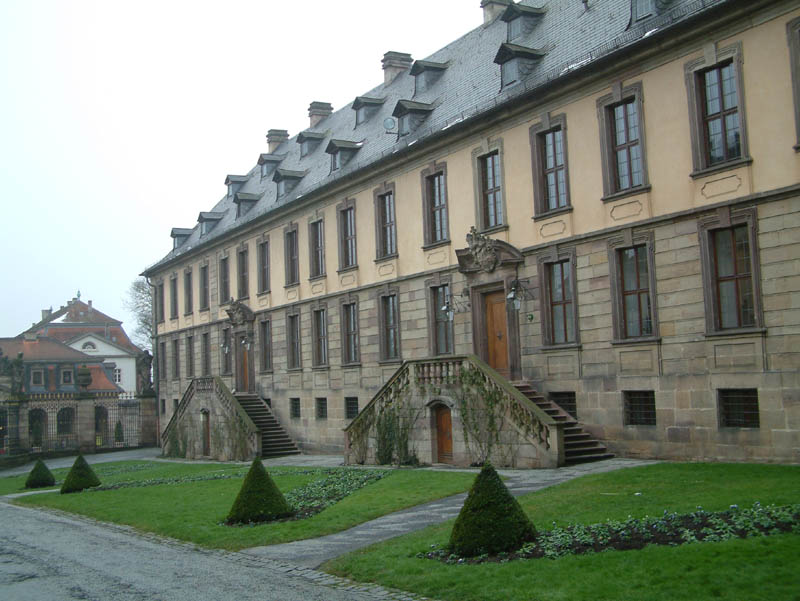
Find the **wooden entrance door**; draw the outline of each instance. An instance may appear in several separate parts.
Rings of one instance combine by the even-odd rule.
[[[452,463],[452,433],[451,412],[449,408],[440,404],[435,410],[437,438],[437,461],[441,463]]]
[[[510,377],[509,362],[508,335],[506,305],[506,298],[503,290],[485,294],[485,305],[487,348],[487,363],[505,377]]]
[[[236,358],[237,362],[236,371],[236,390],[240,392],[252,392],[251,375],[251,357],[252,353],[250,352],[248,338],[246,334],[240,334],[236,336]]]

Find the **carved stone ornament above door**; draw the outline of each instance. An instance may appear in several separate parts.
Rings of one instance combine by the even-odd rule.
[[[460,272],[465,273],[483,272],[492,273],[499,267],[518,264],[523,262],[522,254],[516,247],[501,240],[493,239],[478,232],[473,225],[466,237],[468,247],[456,250]]]
[[[230,323],[234,326],[240,326],[250,324],[254,321],[255,316],[252,310],[246,305],[240,301],[236,300],[230,304],[230,308],[226,309],[227,315],[228,313]]]

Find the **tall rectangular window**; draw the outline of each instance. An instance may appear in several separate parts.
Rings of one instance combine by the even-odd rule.
[[[324,366],[328,364],[328,339],[327,316],[327,310],[323,308],[312,311],[312,329],[313,351],[313,366]]]
[[[755,325],[755,304],[751,268],[751,255],[747,225],[740,225],[735,227],[711,231],[712,240],[714,271],[717,302],[717,311],[720,329],[751,327]]]
[[[643,176],[639,128],[639,116],[635,100],[631,99],[611,107],[613,126],[612,134],[613,140],[612,153],[615,169],[615,185],[616,191],[626,190],[633,187],[641,186],[643,182]]]
[[[291,314],[287,316],[287,331],[286,335],[287,345],[287,363],[288,369],[297,369],[301,367],[300,329],[300,314]]]
[[[180,366],[179,345],[179,341],[177,338],[172,340],[172,375],[173,379],[180,379]]]
[[[319,397],[315,399],[316,409],[316,419],[327,419],[327,399]]]
[[[310,264],[310,278],[320,277],[325,275],[324,229],[324,223],[321,219],[309,224]]]
[[[480,157],[479,162],[481,173],[482,218],[484,227],[489,228],[502,225],[504,221],[502,201],[502,187],[499,152],[495,151]]]
[[[188,271],[184,273],[184,311],[187,315],[193,313],[193,298],[192,275],[192,271]]]
[[[732,60],[727,63],[715,66],[698,74],[701,99],[705,157],[708,167],[742,157],[741,132],[739,117],[739,107],[735,69]]]
[[[270,280],[269,257],[269,241],[263,241],[258,246],[258,293],[264,293],[270,291]]]
[[[453,351],[453,332],[452,323],[449,319],[447,308],[450,293],[449,292],[449,284],[445,284],[431,288],[433,316],[433,351],[436,355],[451,354]]]
[[[339,226],[340,230],[339,234],[340,244],[340,269],[354,268],[357,264],[356,231],[355,212],[355,206],[345,206],[339,210]]]
[[[178,319],[178,283],[177,276],[170,279],[170,319]]]
[[[554,345],[575,342],[575,329],[573,309],[573,290],[570,263],[569,259],[548,264],[547,269],[549,288],[549,309],[551,325],[550,339]]]
[[[249,296],[248,258],[248,252],[247,248],[239,250],[237,254],[237,298],[241,299]]]
[[[348,364],[358,363],[360,359],[358,332],[358,306],[356,302],[346,303],[342,305],[342,343],[343,347],[342,352],[343,363]]]
[[[202,372],[202,376],[209,376],[211,373],[211,356],[210,337],[209,333],[203,333],[201,337],[201,343],[202,345],[201,350]]]
[[[194,358],[194,336],[186,336],[186,346],[185,350],[186,352],[186,376],[190,378],[194,377],[195,373]]]
[[[231,354],[233,351],[231,337],[231,332],[229,328],[224,328],[222,331],[222,373],[227,374],[231,373],[231,369],[232,361]]]
[[[166,343],[162,341],[159,346],[159,359],[158,363],[159,371],[159,379],[164,380],[168,379],[167,370],[167,358]]]
[[[271,320],[264,320],[260,322],[259,331],[260,353],[260,366],[262,371],[268,371],[272,369],[272,341]]]
[[[654,391],[623,391],[624,413],[624,425],[639,425],[656,426],[656,408]]]
[[[392,360],[399,359],[400,355],[399,342],[399,320],[397,294],[390,294],[385,296],[380,297],[380,304],[381,312],[380,316],[381,348],[381,358],[384,360]]]
[[[298,233],[296,227],[285,232],[285,253],[286,285],[289,286],[299,283],[299,269],[298,246]]]
[[[547,211],[567,206],[566,176],[564,148],[563,143],[563,132],[558,128],[543,135],[541,139],[543,159],[542,172],[543,176]]]
[[[209,288],[208,265],[202,265],[200,268],[200,280],[199,285],[200,299],[200,305],[199,307],[201,310],[209,308]]]
[[[345,397],[345,419],[353,419],[358,416],[359,410],[358,401],[358,397]]]
[[[621,282],[623,335],[626,338],[653,336],[653,323],[651,306],[650,279],[646,244],[618,250],[619,277]]]
[[[395,255],[397,250],[394,191],[392,190],[376,196],[376,214],[378,221],[377,229],[378,233],[377,258],[382,258]]]
[[[160,323],[165,321],[165,299],[164,286],[163,282],[159,282],[156,288],[156,298],[155,302],[156,310],[156,317],[158,322]]]
[[[219,260],[219,292],[220,296],[219,300],[220,304],[224,304],[228,303],[231,297],[230,290],[230,279],[228,257],[224,257]]]
[[[435,243],[448,240],[449,236],[448,216],[445,186],[445,176],[443,171],[430,176],[426,180],[426,197],[428,228],[428,243]]]
[[[301,417],[301,407],[300,398],[290,398],[290,418],[296,419]]]

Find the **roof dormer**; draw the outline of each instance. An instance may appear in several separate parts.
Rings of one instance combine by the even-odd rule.
[[[411,67],[410,74],[415,77],[415,95],[423,92],[430,88],[441,76],[448,67],[448,63],[441,63],[423,60],[416,60]]]
[[[214,229],[219,222],[224,216],[224,213],[220,212],[201,212],[198,217],[198,221],[200,225],[200,230],[201,236],[207,234]]]
[[[225,184],[228,189],[228,196],[231,200],[235,195],[241,188],[248,179],[248,176],[236,175],[227,175],[225,180]]]
[[[342,168],[347,164],[363,145],[363,142],[355,142],[346,140],[332,139],[326,148],[325,152],[331,155],[331,172],[335,171]]]
[[[326,134],[324,133],[309,131],[299,133],[296,139],[300,146],[301,151],[300,154],[301,158],[311,154],[324,139]]]
[[[173,238],[173,248],[176,249],[184,243],[192,233],[194,229],[182,228],[172,228],[170,236]]]
[[[260,174],[262,179],[271,175],[275,169],[283,160],[286,156],[286,154],[280,154],[262,153],[259,157],[258,162],[257,162],[260,168]]]
[[[416,130],[423,121],[428,117],[435,107],[433,104],[424,103],[408,100],[399,100],[391,116],[398,117],[398,138],[409,134]]]
[[[530,33],[545,13],[545,9],[528,6],[519,4],[511,3],[506,9],[501,16],[501,20],[507,23],[507,41],[512,42],[521,38]]]
[[[521,81],[527,77],[546,53],[542,50],[525,47],[509,43],[502,43],[494,59],[494,63],[501,65],[501,88],[505,88]]]
[[[237,218],[246,214],[261,198],[263,194],[258,194],[242,192],[238,192],[234,198],[234,202],[237,206]]]
[[[356,116],[356,126],[370,119],[373,115],[377,113],[380,108],[385,101],[385,98],[373,98],[364,96],[360,96],[355,99],[352,104],[352,108],[355,112]]]
[[[278,168],[276,168],[273,176],[273,180],[277,185],[277,197],[280,198],[290,193],[297,185],[302,178],[306,175],[307,171],[296,171]]]

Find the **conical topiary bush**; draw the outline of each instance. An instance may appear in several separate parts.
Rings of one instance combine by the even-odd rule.
[[[231,524],[268,521],[293,515],[294,511],[288,503],[265,469],[259,458],[255,458],[227,518],[226,523]]]
[[[472,486],[452,530],[449,545],[451,552],[466,557],[471,557],[486,553],[491,554],[518,549],[523,543],[532,540],[535,535],[535,528],[516,500],[510,493],[492,466],[488,462],[482,469]]]
[[[29,475],[25,483],[25,488],[37,488],[50,487],[55,485],[55,478],[49,469],[41,459],[39,459],[34,466]]]
[[[81,454],[76,459],[65,480],[61,488],[61,494],[76,492],[89,488],[95,487],[101,484],[97,476],[85,460]]]

